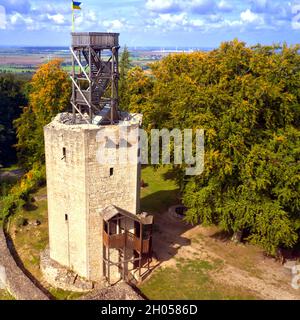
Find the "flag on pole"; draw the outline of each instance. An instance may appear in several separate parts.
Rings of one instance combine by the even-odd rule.
[[[82,2],[73,1],[73,0],[72,1],[72,32],[76,31],[75,30],[75,19],[74,10],[81,10],[80,4],[81,6]]]
[[[80,2],[72,1],[72,4],[73,10],[81,10],[81,9],[80,5],[83,3]]]

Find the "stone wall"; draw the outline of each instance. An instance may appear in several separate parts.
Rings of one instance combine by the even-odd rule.
[[[48,296],[37,287],[25,274],[20,268],[17,264],[10,250],[4,233],[1,227],[0,230],[0,269],[2,270],[2,274],[1,281],[5,280],[6,289],[18,300],[49,300]]]
[[[131,155],[137,162],[138,154],[138,135],[134,133],[138,126],[131,125],[128,129],[128,141],[129,145],[114,149],[110,147],[118,144],[122,139],[120,136],[120,129],[118,125],[99,128],[95,130],[86,130],[86,139],[87,152],[86,165],[87,169],[86,174],[86,189],[88,193],[89,226],[88,231],[88,250],[90,274],[91,279],[100,280],[103,276],[103,266],[102,261],[103,255],[102,232],[103,229],[101,211],[110,205],[119,207],[132,213],[137,214],[139,210],[140,171],[140,167],[138,163],[130,162],[128,158]],[[99,164],[98,158],[102,156],[107,159],[116,157],[118,159],[122,152],[127,152],[127,161],[115,163]],[[116,273],[114,279],[120,279],[118,267],[112,267],[111,273]],[[110,169],[113,169],[113,174],[110,175]],[[96,152],[100,150],[104,152],[100,154]],[[116,263],[119,257],[115,257]]]
[[[88,292],[92,291],[94,287],[93,283],[82,278],[75,273],[58,263],[50,258],[49,252],[49,248],[46,248],[40,255],[40,267],[43,274],[43,279],[49,284],[53,287],[67,291],[80,292]]]
[[[121,282],[117,284],[116,285],[101,289],[102,290],[95,290],[79,299],[82,300],[144,300],[144,298],[129,285],[125,282]]]
[[[62,265],[74,270],[81,276],[88,277],[87,250],[87,218],[85,171],[85,147],[84,132],[79,128],[74,128],[66,126],[56,126],[51,124],[45,127],[45,146],[47,181],[48,209],[49,233],[50,257]]]

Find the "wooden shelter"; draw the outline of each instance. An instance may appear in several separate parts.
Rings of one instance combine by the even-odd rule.
[[[150,268],[150,262],[152,258],[152,236],[153,216],[143,213],[139,215],[136,215],[121,209],[114,206],[110,206],[103,211],[103,259],[104,273],[109,283],[111,283],[111,267],[113,266],[118,267],[121,278],[126,281],[130,281],[131,271],[138,271],[138,278],[141,279],[141,270],[143,265],[146,265],[148,271]],[[118,261],[113,261],[111,258],[111,250],[118,250]]]

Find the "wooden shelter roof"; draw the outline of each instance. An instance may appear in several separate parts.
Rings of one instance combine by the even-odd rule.
[[[144,213],[140,215],[136,215],[129,212],[125,210],[120,208],[113,205],[111,205],[107,207],[102,211],[102,216],[104,220],[106,222],[110,220],[119,214],[120,214],[133,220],[139,222],[143,224],[152,224],[153,222],[153,216],[149,215],[146,214],[148,213]]]

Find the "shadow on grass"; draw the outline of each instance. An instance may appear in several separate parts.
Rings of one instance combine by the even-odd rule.
[[[154,257],[161,263],[169,260],[176,255],[179,249],[185,246],[189,246],[192,242],[182,235],[187,231],[193,228],[193,226],[185,223],[181,220],[171,216],[167,213],[168,208],[178,202],[178,190],[165,190],[156,192],[144,197],[142,200],[141,205],[142,210],[147,211],[154,215],[153,240]]]
[[[35,211],[38,209],[38,206],[37,206],[32,203],[26,203],[23,207],[26,211],[30,212]]]
[[[145,196],[141,199],[141,210],[144,211],[151,213],[162,213],[168,210],[169,207],[179,202],[179,191],[178,189],[176,190],[164,190],[156,192],[153,193]]]
[[[232,237],[232,233],[222,230],[221,230],[219,231],[218,231],[209,237],[211,237],[212,238],[220,241],[223,242],[231,241]]]
[[[163,178],[166,180],[172,180],[177,181],[178,177],[178,171],[175,171],[177,170],[172,168],[170,169],[163,174]]]

